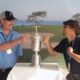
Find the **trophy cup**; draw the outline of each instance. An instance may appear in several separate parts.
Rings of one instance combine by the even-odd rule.
[[[39,26],[35,26],[36,30],[36,32],[34,36],[33,37],[33,45],[32,43],[33,48],[32,46],[34,53],[32,57],[32,66],[37,67],[39,67],[40,63],[40,59],[41,60],[39,55],[38,52],[40,51],[41,43],[41,37],[37,31],[37,27]]]

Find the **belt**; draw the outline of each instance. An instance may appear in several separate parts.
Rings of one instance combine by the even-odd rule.
[[[4,72],[9,71],[13,68],[11,66],[10,68],[2,69],[0,67],[0,72]]]

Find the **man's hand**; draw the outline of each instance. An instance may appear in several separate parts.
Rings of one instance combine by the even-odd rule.
[[[73,48],[71,47],[70,46],[67,50],[68,55],[75,59],[76,61],[80,63],[80,55],[73,52]]]
[[[47,45],[49,44],[49,37],[48,36],[44,36],[43,39],[43,43]]]
[[[28,37],[25,35],[21,35],[20,40],[21,38],[21,43],[28,41]]]
[[[71,55],[72,53],[73,55],[73,48],[72,47],[68,47],[67,52],[70,57]]]
[[[54,49],[49,42],[49,36],[44,36],[43,39],[43,43],[46,44],[46,45],[48,49],[48,51],[51,56],[55,56],[56,54],[55,50]]]

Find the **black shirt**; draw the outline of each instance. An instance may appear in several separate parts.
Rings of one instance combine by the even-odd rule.
[[[68,63],[70,63],[70,71],[71,73],[80,74],[80,69],[79,71],[80,67],[80,63],[75,60],[71,57],[70,59],[70,57],[67,53],[67,48],[71,46],[72,47],[73,47],[74,54],[75,53],[79,55],[80,55],[80,37],[76,37],[74,41],[71,41],[71,43],[69,43],[67,38],[65,38],[54,48],[56,52],[63,53],[64,58],[66,63],[67,69],[68,67]]]

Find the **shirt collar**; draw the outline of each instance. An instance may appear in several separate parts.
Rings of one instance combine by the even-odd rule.
[[[0,25],[0,31],[2,34],[2,29]]]
[[[0,32],[3,33],[1,25],[0,26]],[[10,33],[11,35],[13,31],[13,30],[11,28]]]

